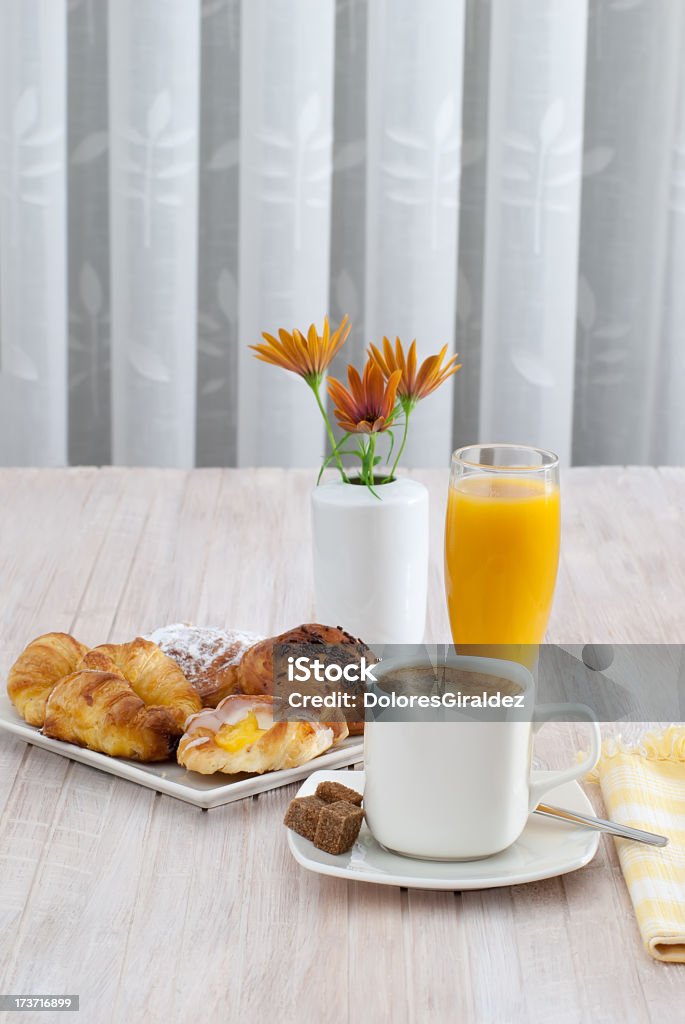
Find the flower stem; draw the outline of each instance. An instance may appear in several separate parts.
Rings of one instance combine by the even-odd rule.
[[[329,439],[332,449],[332,454],[335,459],[338,468],[345,483],[349,483],[349,479],[346,474],[340,457],[330,421],[328,417],[321,399],[319,391],[319,384],[312,382],[310,386],[313,392],[318,406],[324,421]]]
[[[367,464],[366,468],[367,476],[367,485],[372,488],[374,481],[374,467],[375,451],[376,437],[375,433],[371,433],[369,439]]]
[[[410,414],[409,410],[405,410],[405,415],[404,430],[401,444],[390,474],[383,480],[383,484],[389,482],[393,479],[406,444],[407,439]]]
[[[376,437],[376,433],[371,433],[368,438],[368,444],[361,458],[361,480],[366,486],[372,495],[380,500],[380,497],[374,489],[375,479],[375,457]]]

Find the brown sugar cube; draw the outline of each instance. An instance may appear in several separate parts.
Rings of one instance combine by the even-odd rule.
[[[332,781],[320,782],[317,787],[315,795],[327,803],[332,803],[340,801],[346,801],[357,806],[361,806],[362,800],[362,794],[338,782]]]
[[[320,815],[322,810],[326,805],[320,798],[314,795],[300,798],[293,798],[287,810],[284,819],[284,824],[290,829],[313,842],[315,836]]]
[[[353,805],[346,801],[339,801],[334,803],[325,804],[319,813],[318,823],[313,841],[315,846],[319,849],[330,854],[337,855],[349,851],[354,844],[358,836],[364,816],[364,812],[360,807]]]

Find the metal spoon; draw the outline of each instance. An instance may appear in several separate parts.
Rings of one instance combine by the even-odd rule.
[[[606,832],[613,835],[659,847],[665,847],[669,841],[667,837],[627,826],[621,825],[604,819],[588,816],[550,805],[540,803],[535,810],[535,813],[551,818],[564,820],[571,824],[579,824],[598,831]]]

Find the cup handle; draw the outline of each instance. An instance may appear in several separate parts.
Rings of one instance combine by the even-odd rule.
[[[533,722],[534,735],[545,724],[562,716],[568,716],[570,712],[577,718],[590,724],[590,750],[586,758],[575,766],[565,770],[546,773],[544,778],[530,781],[529,794],[529,812],[533,811],[547,792],[567,782],[575,780],[592,770],[598,762],[601,751],[601,734],[595,714],[587,705],[576,703],[552,703],[538,706],[534,711]]]

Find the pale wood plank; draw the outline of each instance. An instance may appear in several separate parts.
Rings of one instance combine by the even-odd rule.
[[[305,1018],[330,1022],[348,1019],[348,955],[344,946],[347,929],[347,886],[337,880],[311,876],[294,863],[288,850],[282,819],[287,804],[296,791],[296,786],[260,795],[257,801],[247,801],[248,833],[247,858],[248,872],[242,892],[243,912],[241,927],[234,940],[241,952],[240,997],[235,1020],[267,1020],[276,1013],[279,1019],[293,1023]]]
[[[586,1018],[611,1024],[619,1019],[641,1022],[649,1019],[643,991],[635,969],[635,959],[643,956],[634,915],[625,913],[625,908],[620,905],[612,879],[612,872],[604,857],[599,857],[586,868],[563,877],[562,881],[567,900],[567,925],[573,946],[579,984],[584,1004]],[[603,839],[602,846],[606,855],[609,843]]]
[[[58,606],[64,602],[63,587],[77,588],[78,556],[73,559],[68,541],[73,523],[80,523],[84,506],[93,500],[93,492],[99,475],[94,471],[49,471],[45,478],[37,471],[16,470],[17,477],[12,477],[8,469],[0,473],[0,520],[3,542],[0,548],[2,583],[0,590],[0,669],[5,674],[22,646],[42,630],[45,615],[55,615],[59,622],[47,628],[59,629],[65,622],[64,611]],[[50,604],[49,593],[57,598]],[[68,560],[69,568],[62,567]]]
[[[220,470],[195,470],[187,476],[178,518],[167,525],[166,518],[164,534],[157,532],[159,559],[152,581],[158,590],[154,602],[157,625],[187,619],[196,615],[208,554],[208,539],[219,526],[216,518],[221,479]],[[162,506],[159,510],[166,517],[166,511]]]
[[[445,470],[412,470],[407,474],[421,481],[429,492],[430,501],[429,508],[430,535],[428,601],[426,631],[426,643],[451,643],[451,637],[445,597],[444,570],[444,529],[449,476],[449,471]]]
[[[193,895],[200,880],[195,878],[193,856],[198,844],[198,820],[202,812],[189,806],[158,798],[146,838],[146,854],[139,873],[132,920],[120,969],[120,979],[112,1015],[113,1020],[141,1019],[156,1022],[183,1018],[189,1011],[182,985],[183,965],[178,959],[178,938],[183,934]],[[230,975],[225,982],[225,998],[232,999]],[[234,925],[234,921],[229,915],[226,925],[228,936]]]
[[[18,567],[18,590],[3,619],[3,640],[12,639],[11,659],[33,637],[47,631],[69,631],[77,612],[79,601],[86,584],[91,563],[111,519],[114,493],[108,478],[98,473],[70,472],[63,479],[64,489],[57,492],[54,504],[36,494],[34,513],[25,520],[24,542],[20,545],[21,561]],[[19,629],[28,631],[29,635],[19,633]]]
[[[112,642],[125,642],[136,636],[153,631],[159,625],[168,622],[172,610],[170,604],[170,589],[175,578],[179,523],[182,513],[184,496],[188,482],[188,472],[183,470],[147,470],[145,487],[149,488],[149,504],[144,528],[139,540],[122,595],[117,607],[110,635]]]
[[[511,889],[503,888],[462,893],[460,897],[461,910],[469,942],[471,970],[470,978],[465,980],[470,983],[475,1010],[474,1021],[484,1020],[496,1024],[506,1024],[526,1020],[525,988],[529,980],[523,976],[519,956]]]
[[[403,919],[406,893],[398,889],[351,881],[347,884],[349,913],[346,936],[349,968],[348,990],[349,1020],[390,1021],[400,1023],[408,1020],[407,973],[414,952],[405,942]]]
[[[0,821],[2,819],[14,781],[20,769],[22,761],[27,755],[27,745],[21,741],[8,736],[0,736]]]
[[[448,892],[428,892],[420,890],[409,890],[405,895],[406,902],[403,917],[405,958],[404,969],[407,987],[407,1012],[409,1020],[440,1024],[447,1020],[466,1021],[478,1019],[478,1008],[474,1002],[470,978],[480,955],[478,950],[469,948],[469,938],[466,928],[459,894]]]
[[[524,981],[525,1019],[536,1023],[548,1020],[552,1006],[555,1024],[576,1024],[586,1018],[582,1002],[582,985],[575,968],[574,957],[574,944],[568,930],[567,909],[561,878],[554,878],[512,888],[513,927],[522,977]]]
[[[263,507],[258,504],[260,492],[259,474],[252,470],[224,470],[222,476],[213,530],[206,538],[208,552],[197,612],[198,622],[264,633],[267,627],[271,580],[275,574],[273,568],[279,564],[274,539],[278,523],[277,507],[270,503]],[[268,477],[262,477],[261,491],[268,487]],[[258,581],[269,581],[266,586]]]
[[[281,566],[281,571],[275,575],[269,629],[279,633],[298,624],[315,620],[315,610],[311,542],[310,495],[314,482],[312,474],[307,470],[291,473],[278,471],[278,476],[272,483],[272,491],[261,496],[260,507],[273,507],[278,511],[279,519],[275,538],[277,553],[274,564]]]
[[[23,760],[8,798],[0,830],[0,861],[3,883],[3,898],[0,904],[0,992],[13,993],[12,981],[17,949],[30,929],[30,916],[27,911],[34,885],[48,861],[52,835],[61,805],[63,782],[70,769],[70,761],[33,749],[32,756]],[[37,966],[43,966],[39,959]]]
[[[66,777],[32,889],[26,898],[21,926],[13,937],[6,991],[79,992],[82,1011],[88,1021],[113,1021],[112,1004],[121,983],[120,967],[137,891],[137,878],[145,848],[146,831],[155,798],[151,792],[74,764]],[[54,757],[49,754],[51,773],[55,777]]]
[[[115,496],[109,525],[103,532],[102,543],[92,562],[76,617],[72,626],[85,643],[96,645],[113,640],[112,629],[141,541],[157,486],[157,480],[153,470],[133,470],[107,467],[100,471],[109,478]],[[132,634],[120,638],[132,639],[135,628]]]
[[[552,642],[571,643],[575,642],[622,643],[679,641],[678,608],[682,606],[682,593],[674,584],[671,558],[681,557],[682,543],[677,538],[656,470],[612,468],[577,469],[568,477],[569,485],[564,491],[564,527],[562,549],[563,578],[568,580],[573,590],[575,606],[579,614],[583,634],[573,636],[561,631],[554,612],[548,637]]]
[[[177,933],[175,1007],[171,1008],[166,1020],[187,1019],[198,1005],[203,1005],[208,1020],[237,1018],[244,967],[243,924],[247,911],[245,898],[251,885],[259,884],[268,889],[264,879],[260,880],[260,860],[253,864],[249,855],[250,834],[259,831],[253,817],[255,804],[248,800],[210,813],[197,812],[188,818],[193,834],[192,884],[182,928]],[[140,938],[137,927],[131,934],[130,958]],[[170,801],[168,812],[175,828],[175,808]],[[155,978],[150,978],[150,988],[156,990]],[[182,856],[176,843],[174,858]]]

